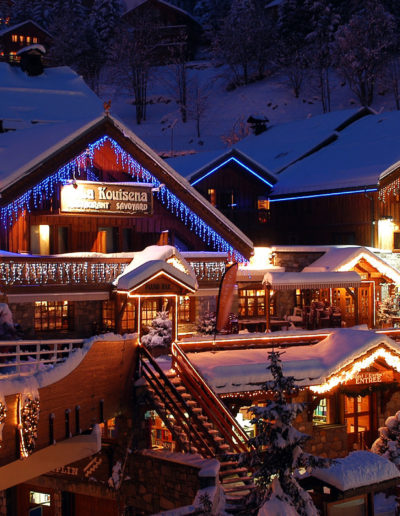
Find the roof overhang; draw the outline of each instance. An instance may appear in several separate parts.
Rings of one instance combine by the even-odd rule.
[[[311,289],[359,287],[361,284],[361,278],[358,273],[351,271],[349,272],[268,272],[264,275],[263,284],[269,286],[275,290]]]

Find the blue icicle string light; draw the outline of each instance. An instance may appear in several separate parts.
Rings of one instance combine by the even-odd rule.
[[[98,181],[97,177],[92,171],[95,151],[101,149],[108,141],[116,155],[117,163],[127,170],[134,181],[139,182],[151,183],[159,190],[154,193],[163,206],[178,218],[193,232],[208,245],[219,251],[228,253],[236,261],[245,263],[246,259],[174,194],[166,186],[162,186],[159,180],[143,167],[113,139],[106,135],[89,145],[85,151],[58,170],[54,174],[47,177],[13,201],[1,208],[1,223],[5,226],[11,225],[19,217],[17,216],[27,210],[30,214],[32,207],[37,209],[43,200],[51,198],[56,193],[56,187],[60,184],[65,185],[82,172],[86,172],[88,181]]]

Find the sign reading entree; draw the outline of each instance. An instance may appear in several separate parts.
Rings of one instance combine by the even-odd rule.
[[[118,215],[151,215],[153,212],[153,206],[152,185],[144,185],[137,183],[112,183],[80,181],[75,182],[61,187],[61,212],[68,213],[82,213]]]

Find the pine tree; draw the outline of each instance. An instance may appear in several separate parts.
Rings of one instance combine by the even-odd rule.
[[[123,8],[120,0],[94,0],[94,2],[90,14],[90,19],[91,25],[96,34],[101,47],[102,47],[105,55],[107,55],[108,51],[107,47],[111,42],[115,34],[118,25],[120,21]]]
[[[35,0],[32,4],[32,19],[42,27],[47,30],[52,22],[52,18],[54,10],[54,3],[50,0]]]
[[[12,25],[20,23],[29,20],[33,18],[33,6],[31,0],[14,0],[11,10],[11,23]]]
[[[168,312],[164,311],[157,313],[157,317],[152,321],[149,333],[142,337],[142,342],[145,346],[149,348],[160,347],[168,348],[172,341],[172,322],[168,316]]]
[[[216,329],[216,316],[215,312],[206,311],[201,316],[197,326],[197,329],[199,333],[206,335],[214,334]]]
[[[384,427],[379,428],[379,438],[372,444],[371,451],[385,457],[396,465],[400,470],[400,410],[393,416],[391,416],[386,419]]]
[[[252,423],[256,425],[257,431],[257,436],[249,440],[249,445],[253,447],[253,451],[241,455],[239,463],[249,465],[255,469],[254,478],[258,487],[250,496],[248,502],[249,510],[261,508],[259,514],[270,514],[268,507],[278,502],[286,508],[285,515],[317,516],[318,512],[314,505],[310,496],[299,484],[295,478],[294,472],[299,468],[327,467],[331,462],[327,459],[319,458],[305,452],[301,449],[310,436],[299,431],[293,426],[293,422],[304,409],[304,403],[290,403],[287,399],[298,394],[298,389],[292,376],[284,377],[282,370],[281,353],[272,351],[268,355],[271,364],[267,367],[271,372],[273,380],[266,382],[264,389],[268,392],[273,392],[273,399],[268,400],[265,407],[254,407],[249,410],[255,415]]]

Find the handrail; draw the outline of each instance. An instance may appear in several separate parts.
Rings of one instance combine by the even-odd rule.
[[[172,355],[177,358],[181,359],[194,377],[208,396],[209,398],[220,411],[225,419],[226,418],[236,433],[235,437],[238,439],[238,443],[243,449],[243,451],[248,451],[248,444],[247,446],[248,437],[244,431],[224,405],[204,380],[193,366],[179,346],[176,342],[173,342],[171,347]]]
[[[81,348],[84,341],[83,339],[67,339],[63,340],[57,339],[50,339],[48,340],[30,340],[8,341],[0,341],[0,378],[5,375],[8,378],[19,376],[28,376],[33,374],[39,370],[40,365],[45,364],[54,364],[65,360],[71,353],[75,349]],[[44,345],[49,349],[42,349]],[[29,356],[30,360],[23,360]]]
[[[169,379],[152,356],[144,346],[140,345],[139,348],[141,353],[148,359],[152,366],[157,372],[169,389],[172,394],[178,399],[179,403],[183,406],[189,417],[193,418],[197,425],[201,425],[201,422]],[[172,398],[170,394],[166,391],[163,392],[161,388],[162,387],[161,383],[150,367],[146,367],[147,370],[156,382],[160,388],[159,394],[166,396],[178,412],[181,420],[185,423],[188,432],[192,431],[203,448],[213,457],[213,453],[207,443],[198,432],[196,428],[190,426],[190,421],[186,420],[185,414]],[[142,367],[146,365],[142,361]]]

